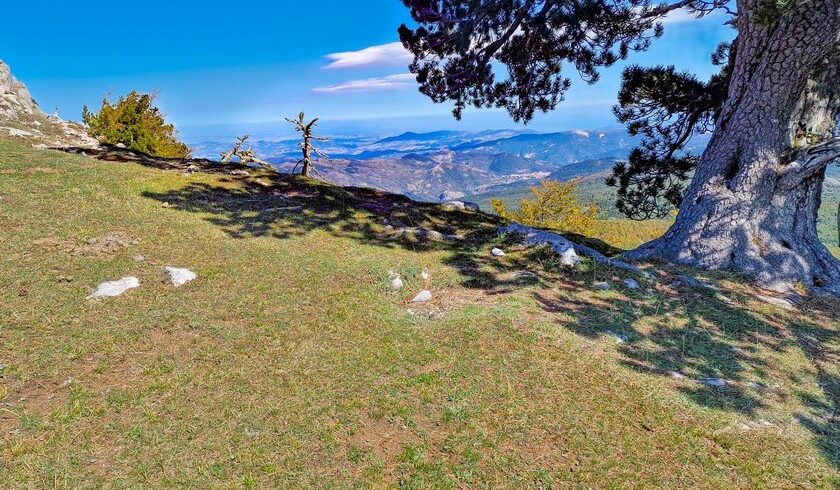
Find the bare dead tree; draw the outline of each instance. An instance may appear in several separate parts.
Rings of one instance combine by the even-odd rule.
[[[312,144],[313,141],[328,141],[328,138],[315,135],[313,131],[319,119],[320,118],[316,118],[307,123],[303,112],[301,112],[296,119],[286,118],[287,121],[295,127],[296,132],[300,132],[302,136],[301,148],[303,156],[297,163],[295,170],[298,165],[302,165],[301,175],[308,176],[313,172],[317,172],[314,168],[312,156],[314,154],[326,160],[330,158]]]
[[[250,147],[243,150],[242,147],[249,138],[249,135],[245,135],[237,138],[237,142],[230,151],[221,153],[221,163],[230,163],[234,157],[238,158],[241,164],[245,165],[252,163],[273,171],[277,172],[276,167],[269,163],[256,157],[255,151]]]

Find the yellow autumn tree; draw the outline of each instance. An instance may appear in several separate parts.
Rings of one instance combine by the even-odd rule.
[[[491,204],[495,213],[503,217],[528,226],[592,236],[596,231],[598,208],[594,205],[582,206],[576,195],[577,181],[563,182],[544,180],[540,186],[532,186],[531,191],[533,198],[522,199],[518,210],[514,211],[509,210],[504,202],[498,198],[491,199]]]

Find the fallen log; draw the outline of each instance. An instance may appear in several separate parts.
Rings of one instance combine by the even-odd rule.
[[[524,235],[524,243],[527,245],[538,245],[547,244],[551,246],[555,252],[562,256],[568,253],[570,249],[575,251],[577,254],[588,257],[597,262],[618,269],[625,270],[644,277],[649,277],[648,273],[637,267],[625,262],[610,258],[595,250],[587,246],[572,242],[559,234],[522,225],[518,223],[513,223],[500,229],[500,233],[514,233]]]

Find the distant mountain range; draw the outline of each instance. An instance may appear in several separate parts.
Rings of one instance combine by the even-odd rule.
[[[410,132],[384,138],[356,137],[340,137],[321,144],[321,149],[331,157],[330,161],[321,162],[317,167],[322,177],[337,184],[367,186],[405,194],[416,199],[435,201],[455,199],[470,195],[483,194],[519,187],[526,188],[544,178],[566,180],[581,176],[601,174],[610,170],[617,160],[625,158],[640,139],[628,135],[624,127],[613,127],[590,131],[579,130],[549,133],[529,131],[501,130],[476,132],[456,131],[440,131],[425,133]],[[299,157],[299,142],[295,140],[281,141],[255,141],[252,146],[259,156],[285,170],[291,170]],[[196,156],[214,158],[230,148],[230,142],[204,142],[194,146]],[[693,150],[701,151],[706,139],[698,138]]]

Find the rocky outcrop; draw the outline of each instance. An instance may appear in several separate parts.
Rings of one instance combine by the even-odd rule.
[[[9,66],[0,59],[0,117],[12,118],[20,114],[27,114],[31,115],[41,112],[37,104],[30,94],[25,85],[21,83],[12,76]]]
[[[0,138],[7,137],[26,141],[36,145],[42,145],[52,147],[97,147],[99,144],[97,140],[89,136],[83,126],[77,123],[62,120],[56,116],[48,116],[42,112],[25,85],[16,79],[12,74],[9,66],[0,59]]]

